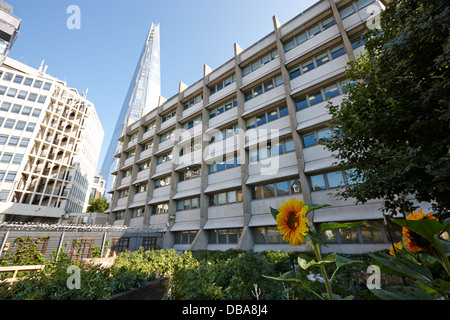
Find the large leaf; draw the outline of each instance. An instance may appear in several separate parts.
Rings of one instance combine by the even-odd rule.
[[[435,297],[423,291],[418,288],[412,287],[397,286],[393,286],[385,289],[371,289],[372,293],[382,300],[433,300]]]
[[[429,219],[423,220],[417,220],[395,219],[390,219],[395,223],[403,227],[405,227],[414,232],[420,235],[432,243],[434,235],[442,231],[443,226],[438,221]]]
[[[428,268],[423,265],[419,265],[413,262],[408,260],[395,257],[379,252],[367,254],[377,262],[373,263],[378,265],[384,270],[392,274],[401,276],[405,276],[409,278],[414,281],[419,281],[423,283],[428,286],[431,286],[433,278],[431,272]]]
[[[327,245],[321,237],[319,233],[309,225],[308,224],[308,229],[309,229],[308,233],[306,236],[307,239],[311,241],[327,247]]]
[[[365,221],[359,221],[361,222],[347,223],[339,223],[333,222],[325,223],[321,224],[321,233],[322,235],[325,231],[340,228],[349,228],[359,226],[365,223]]]
[[[323,261],[318,261],[318,262],[313,259],[308,262],[308,261],[300,257],[298,257],[298,260],[299,266],[305,270],[306,270],[310,267],[314,266],[318,267],[322,265],[335,262],[337,258],[337,254],[335,253],[331,253],[323,259],[321,260]]]
[[[279,277],[274,277],[263,275],[263,277],[280,282],[285,283],[289,283],[287,284],[293,285],[302,289],[305,289],[309,291],[318,297],[322,300],[324,300],[324,298],[320,295],[311,289],[309,288],[308,284],[304,284],[300,279],[296,278],[291,278],[291,276],[296,276],[292,272],[288,272]]]
[[[331,281],[332,281],[335,275],[340,268],[346,266],[361,264],[364,264],[364,262],[356,260],[352,260],[341,256],[337,255],[335,262],[336,264],[336,268],[331,277]]]
[[[331,205],[325,204],[318,204],[308,203],[304,203],[305,206],[308,206],[308,212],[314,211],[322,208],[330,206]]]
[[[448,218],[444,220],[443,223],[443,231],[449,230],[450,228],[450,218]]]
[[[272,215],[275,220],[277,219],[277,214],[278,216],[279,212],[278,210],[271,207],[270,206],[270,210]]]

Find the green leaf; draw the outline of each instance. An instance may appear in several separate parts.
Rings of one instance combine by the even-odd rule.
[[[448,218],[444,220],[443,223],[443,229],[441,230],[445,231],[449,229],[450,229],[450,218]]]
[[[372,293],[382,300],[433,300],[435,297],[423,291],[418,288],[412,287],[397,286],[393,286],[385,289],[371,289]]]
[[[409,278],[414,281],[419,281],[423,283],[428,286],[430,286],[433,279],[431,272],[428,268],[423,265],[419,265],[412,261],[406,260],[401,258],[393,257],[384,253],[379,252],[375,253],[369,253],[368,255],[378,263],[373,263],[379,265],[383,269],[388,272],[395,275],[405,276]]]
[[[287,283],[293,285],[302,289],[305,289],[309,291],[318,297],[322,300],[324,300],[324,298],[320,295],[311,289],[310,289],[308,285],[303,283],[300,279],[294,278],[288,278],[292,273],[293,272],[288,272],[279,277],[278,278],[269,276],[263,275],[263,277],[269,279],[284,283]]]
[[[308,233],[306,236],[306,238],[310,240],[312,242],[317,243],[326,247],[327,247],[327,245],[321,237],[319,233],[309,225],[308,224],[308,229],[309,229]]]
[[[306,212],[309,212],[320,209],[326,207],[331,206],[327,204],[318,204],[308,203],[304,203],[305,206],[308,206],[308,211]]]
[[[305,270],[313,266],[319,267],[320,266],[328,263],[332,263],[336,261],[337,255],[336,253],[331,253],[321,261],[318,262],[313,259],[308,262],[308,261],[300,257],[298,257],[298,260],[299,266]]]
[[[360,221],[362,222],[348,223],[334,223],[336,222],[325,223],[321,224],[321,233],[322,235],[325,231],[340,228],[349,228],[359,226],[365,223],[365,221]]]
[[[277,214],[278,216],[279,212],[278,210],[271,207],[270,208],[271,213],[275,220],[277,219]]]
[[[427,220],[417,220],[395,219],[390,219],[395,223],[403,227],[405,227],[414,232],[420,235],[432,243],[434,235],[442,231],[442,224],[435,220],[425,219]]]

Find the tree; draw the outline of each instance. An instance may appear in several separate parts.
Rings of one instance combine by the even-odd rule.
[[[406,196],[413,195],[418,201],[431,202],[436,213],[447,217],[450,209],[450,103],[449,94],[450,84],[448,79],[450,51],[450,11],[447,0],[392,0],[381,14],[380,28],[366,31],[363,38],[367,52],[349,63],[346,74],[351,83],[347,96],[339,106],[329,104],[328,109],[333,118],[331,124],[335,129],[333,140],[321,140],[324,145],[337,156],[339,165],[348,168],[354,168],[350,178],[360,181],[341,190],[336,196],[346,199],[354,197],[359,204],[371,199],[383,199],[383,212],[392,213],[398,212],[407,213],[415,209]]]
[[[107,209],[109,205],[106,198],[102,196],[98,197],[100,198],[95,199],[92,197],[90,197],[89,201],[89,205],[87,209],[87,212],[93,212],[102,213]]]

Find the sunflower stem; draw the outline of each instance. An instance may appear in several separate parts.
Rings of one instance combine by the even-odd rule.
[[[333,297],[331,288],[325,267],[322,265],[320,265],[321,272],[324,279],[324,281],[329,299],[329,300],[333,300]],[[313,240],[312,241],[312,246],[314,250],[316,256],[318,260],[318,262],[322,261],[322,257],[320,251],[318,243]]]

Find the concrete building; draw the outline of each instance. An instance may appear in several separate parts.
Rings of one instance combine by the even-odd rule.
[[[68,87],[66,83],[47,74],[43,63],[37,70],[7,57],[0,70],[0,221],[12,221],[59,222],[71,212],[81,212],[86,210],[90,192],[96,169],[104,132],[93,104],[75,89]]]
[[[105,194],[105,179],[103,179],[99,171],[96,171],[92,184],[91,183],[90,195],[93,199],[97,199]]]
[[[205,64],[203,78],[190,86],[180,83],[178,93],[169,99],[160,98],[159,108],[146,114],[138,121],[130,125],[120,139],[124,147],[115,155],[119,160],[115,173],[116,177],[110,209],[110,224],[136,226],[160,226],[166,230],[165,245],[178,250],[200,250],[252,249],[256,251],[271,250],[304,250],[305,246],[292,247],[283,242],[269,208],[283,205],[285,201],[294,197],[307,202],[332,205],[317,211],[308,218],[317,228],[323,222],[336,221],[342,222],[368,220],[360,227],[326,232],[324,236],[329,245],[324,251],[353,253],[384,249],[391,245],[378,201],[370,201],[363,205],[356,205],[351,201],[337,200],[332,196],[340,186],[352,183],[346,173],[334,165],[335,160],[331,153],[316,142],[317,138],[331,136],[332,130],[328,124],[330,116],[325,108],[329,100],[338,105],[346,93],[346,64],[365,48],[359,37],[373,23],[374,15],[385,7],[379,0],[322,0],[282,25],[273,17],[274,31],[245,50],[234,44],[235,56],[214,71]],[[389,232],[398,235],[398,229]]]
[[[13,7],[3,1],[0,1],[0,65],[2,64],[8,55],[19,33],[21,22],[21,20],[13,15]]]

